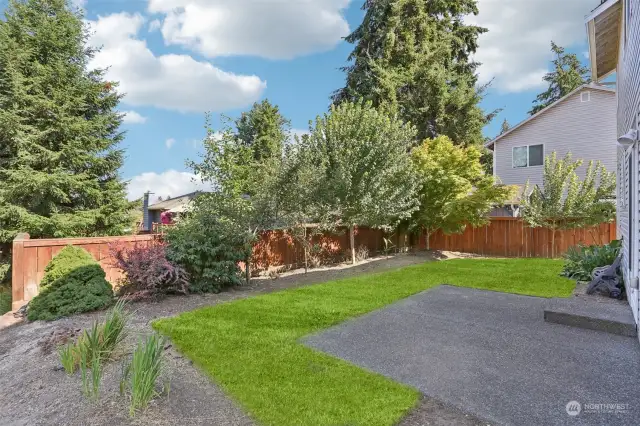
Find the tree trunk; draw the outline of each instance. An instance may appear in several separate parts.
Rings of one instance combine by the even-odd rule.
[[[308,249],[309,243],[307,239],[307,234],[306,227],[304,227],[303,235],[303,239],[304,243],[303,244],[304,256],[304,260],[305,274],[307,274],[308,270]]]
[[[246,259],[245,264],[246,285],[250,285],[251,276],[251,272],[250,265],[251,255],[249,254]]]
[[[430,250],[430,238],[431,232],[427,231],[425,231],[426,233],[426,250]]]
[[[350,239],[350,243],[352,259],[352,264],[354,265],[356,264],[355,245],[354,231],[354,227],[352,224],[349,229]]]
[[[553,227],[551,231],[552,233],[552,246],[551,250],[552,258],[555,258],[555,243],[556,229],[554,228]]]

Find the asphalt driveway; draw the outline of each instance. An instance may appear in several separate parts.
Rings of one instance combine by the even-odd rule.
[[[640,421],[640,348],[637,339],[543,322],[544,299],[448,286],[441,286],[305,339],[305,344],[415,387],[426,395],[493,423],[508,425],[638,425]],[[574,400],[580,404],[573,404],[570,416],[566,406]]]

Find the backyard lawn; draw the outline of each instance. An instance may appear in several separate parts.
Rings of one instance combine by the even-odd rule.
[[[387,272],[367,275],[279,292],[192,311],[174,318],[155,321],[154,328],[171,337],[176,347],[206,372],[259,422],[272,425],[391,425],[396,423],[418,402],[419,394],[416,390],[322,353],[311,350],[298,342],[300,338],[441,284],[445,284],[543,297],[569,297],[574,287],[574,282],[559,276],[563,261],[542,259],[459,259],[427,263]]]

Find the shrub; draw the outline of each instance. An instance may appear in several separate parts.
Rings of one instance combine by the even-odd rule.
[[[73,270],[80,266],[94,264],[96,262],[92,255],[82,248],[69,245],[62,249],[49,263],[45,268],[43,277],[40,283],[40,289],[44,288],[59,278],[64,276]]]
[[[609,244],[601,246],[596,245],[571,247],[564,256],[565,262],[561,275],[580,281],[590,281],[592,272],[595,268],[613,264],[619,253],[621,246],[621,241],[615,240]]]
[[[61,317],[103,308],[112,303],[113,299],[113,291],[111,285],[106,281],[104,271],[96,261],[87,253],[81,249],[73,247],[66,247],[51,261],[55,264],[45,272],[45,276],[55,276],[53,280],[49,279],[48,284],[41,288],[40,293],[30,301],[28,309],[28,320],[53,320]]]
[[[209,292],[217,292],[226,287],[242,284],[241,271],[238,264],[246,259],[246,252],[243,245],[244,240],[234,232],[230,232],[223,221],[213,215],[209,215],[204,211],[197,211],[173,228],[169,230],[165,237],[167,244],[167,255],[170,260],[183,267],[189,275],[190,279],[189,291],[198,293]]]
[[[166,247],[162,244],[155,244],[150,246],[137,246],[128,248],[118,245],[110,246],[111,255],[115,261],[115,266],[123,270],[126,275],[126,280],[117,292],[121,295],[125,295],[131,299],[136,299],[171,293],[187,293],[189,285],[187,272],[183,268],[168,260],[166,254]]]
[[[153,398],[159,395],[156,389],[156,383],[161,376],[163,371],[163,361],[164,339],[155,334],[148,336],[145,342],[139,342],[133,354],[131,362],[125,365],[123,371],[123,375],[120,386],[121,393],[125,393],[125,389],[128,389],[131,398],[130,409],[130,415],[133,416],[138,409],[144,409]],[[164,389],[168,389],[167,385]]]
[[[0,286],[0,316],[12,310],[12,299],[11,290]]]

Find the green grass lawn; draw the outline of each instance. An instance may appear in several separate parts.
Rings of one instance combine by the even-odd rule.
[[[575,283],[559,276],[563,261],[540,259],[461,259],[422,264],[391,271],[361,276],[278,292],[201,309],[172,318],[154,321],[154,328],[171,337],[176,347],[203,369],[259,422],[271,425],[393,425],[418,402],[419,395],[416,390],[322,353],[314,351],[297,342],[300,338],[444,283],[460,286],[545,297],[568,297]]]

